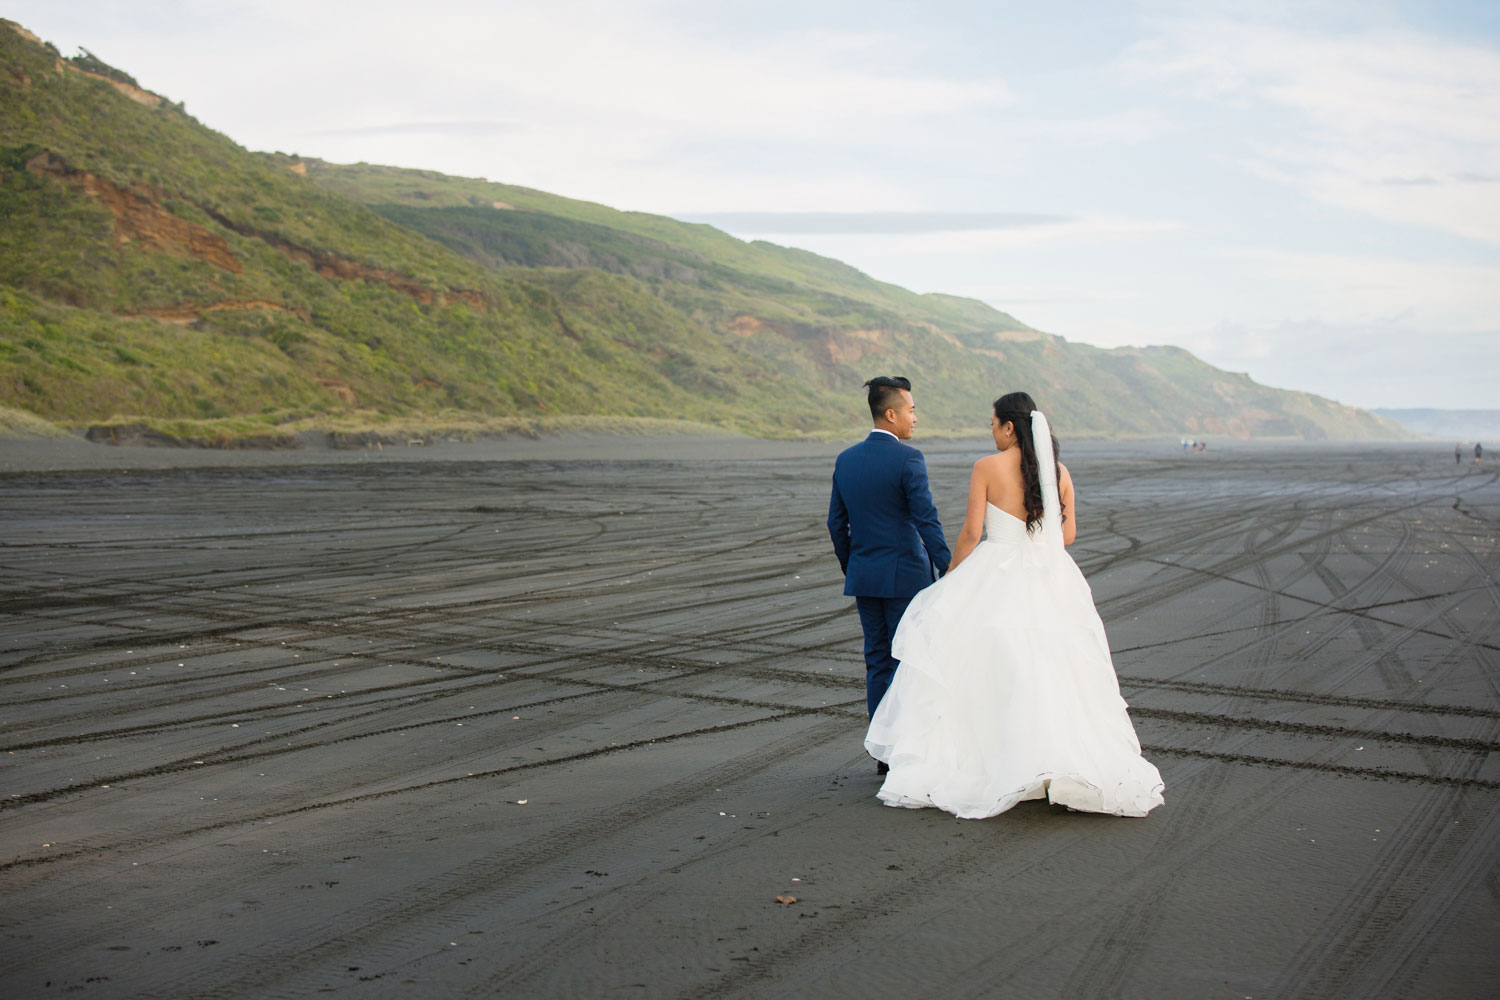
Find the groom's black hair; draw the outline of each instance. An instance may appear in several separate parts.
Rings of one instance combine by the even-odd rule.
[[[886,410],[896,407],[901,401],[901,390],[911,390],[910,380],[903,377],[880,376],[863,383],[868,391],[868,402],[873,421],[882,421]]]

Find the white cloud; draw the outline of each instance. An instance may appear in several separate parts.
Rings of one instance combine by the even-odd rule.
[[[875,33],[787,32],[750,46],[731,36],[693,34],[659,4],[565,2],[427,3],[417,16],[405,0],[379,0],[361,5],[356,16],[342,6],[278,1],[261,4],[254,31],[279,37],[285,58],[356,102],[354,109],[367,125],[414,119],[410,109],[431,115],[441,109],[485,107],[508,120],[522,116],[532,124],[603,127],[605,141],[630,129],[771,139],[801,138],[834,141],[902,121],[1010,104],[1014,97],[1001,79],[966,80],[903,70],[892,64],[902,40]],[[298,114],[346,117],[349,110],[312,103]]]
[[[995,230],[1057,224],[1068,220],[1060,216],[1032,213],[994,212],[872,211],[862,212],[749,212],[706,213],[687,217],[692,221],[704,222],[725,230],[780,235],[875,234],[902,235]]]
[[[1273,298],[1301,314],[1322,316],[1337,324],[1365,324],[1383,317],[1409,315],[1417,322],[1457,331],[1492,330],[1500,316],[1500,267],[1341,254],[1271,251],[1242,251],[1235,254],[1255,270],[1253,279],[1275,286]],[[1490,347],[1489,357],[1493,366],[1500,370],[1500,339]]]
[[[819,253],[852,258],[895,258],[932,255],[969,255],[1050,245],[1081,247],[1138,240],[1183,230],[1183,224],[1169,220],[1098,216],[1038,221],[1028,225],[910,233],[883,232],[850,237],[837,234],[825,236],[804,236],[788,241]],[[747,230],[733,232],[742,238],[767,238],[779,241],[774,231]]]
[[[957,119],[1010,106],[1016,99],[1006,82],[994,75],[950,73],[913,67],[911,40],[851,23],[837,30],[785,26],[748,39],[669,3],[538,0],[491,2],[375,0],[359,5],[268,0],[205,11],[180,10],[181,17],[126,16],[109,4],[37,5],[21,0],[16,15],[65,47],[86,43],[137,75],[145,86],[187,101],[189,111],[252,149],[278,149],[340,161],[362,160],[491,177],[630,208],[664,211],[787,210],[866,210],[899,203],[911,186],[846,150],[918,148],[917,138],[949,127]]]
[[[468,137],[492,135],[514,131],[518,127],[515,123],[496,121],[413,121],[354,127],[330,127],[306,133],[309,137],[338,136],[423,135],[451,135]]]
[[[1137,107],[1105,114],[1041,120],[1020,118],[1008,120],[1004,123],[1004,142],[1009,147],[1025,147],[1042,148],[1051,151],[1085,151],[1117,145],[1132,145],[1153,141],[1176,131],[1181,127],[1159,108]]]
[[[1426,326],[1407,316],[1375,318],[1363,323],[1333,323],[1317,318],[1301,318],[1263,326],[1245,326],[1229,323],[1180,338],[1178,342],[1211,364],[1233,371],[1245,371],[1262,384],[1312,392],[1360,407],[1400,407],[1493,408],[1497,373],[1496,343],[1500,341],[1500,330],[1447,331]]]
[[[1183,330],[1171,338],[1213,365],[1247,373],[1264,384],[1313,392],[1353,405],[1369,407],[1434,406],[1457,408],[1492,407],[1500,370],[1500,267],[1346,254],[1244,250],[1233,255],[1243,262],[1241,279],[1249,288],[1260,287],[1281,312],[1281,317],[1225,320],[1208,329]],[[1246,314],[1244,293],[1225,297],[1240,304],[1225,311]]]
[[[1006,310],[1023,305],[1070,303],[1114,303],[1144,299],[1146,294],[1140,291],[1104,288],[1096,285],[1068,284],[1003,283],[962,286],[948,290],[951,294],[984,300]]]
[[[1284,27],[1224,20],[1188,20],[1164,23],[1160,37],[1133,46],[1119,67],[1134,80],[1163,81],[1179,86],[1184,94],[1217,102],[1233,113],[1242,113],[1248,147],[1262,160],[1262,172],[1291,181],[1312,197],[1388,221],[1430,227],[1492,243],[1500,243],[1500,185],[1493,182],[1500,156],[1500,52],[1490,46],[1389,29],[1336,36],[1297,32]],[[1254,112],[1268,110],[1294,115],[1290,129],[1278,121],[1268,135],[1258,127]]]

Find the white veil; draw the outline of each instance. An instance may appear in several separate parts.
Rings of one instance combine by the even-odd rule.
[[[1032,410],[1031,415],[1033,442],[1038,464],[1038,472],[1043,502],[1043,530],[1061,539],[1061,517],[1059,487],[1050,426],[1044,414],[1039,410]]]

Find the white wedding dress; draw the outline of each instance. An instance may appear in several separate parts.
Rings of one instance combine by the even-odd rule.
[[[1139,817],[1162,803],[1163,782],[1157,768],[1145,759],[1119,690],[1104,631],[1088,584],[1063,545],[1055,470],[1043,459],[1044,521],[1029,535],[1024,522],[993,505],[986,505],[985,538],[959,567],[916,595],[902,618],[891,649],[900,667],[870,722],[865,748],[891,767],[878,796],[887,805],[914,808],[937,807],[963,818],[985,818],[1008,810],[1019,801],[1044,798],[1075,810]],[[1044,416],[1032,414],[1039,456],[1053,454]]]

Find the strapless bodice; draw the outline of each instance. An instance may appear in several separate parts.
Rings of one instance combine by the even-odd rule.
[[[1028,541],[1037,539],[1042,533],[1040,525],[1036,531],[1028,533],[1025,522],[991,503],[986,502],[985,524],[986,540],[1006,544],[1017,541]]]

